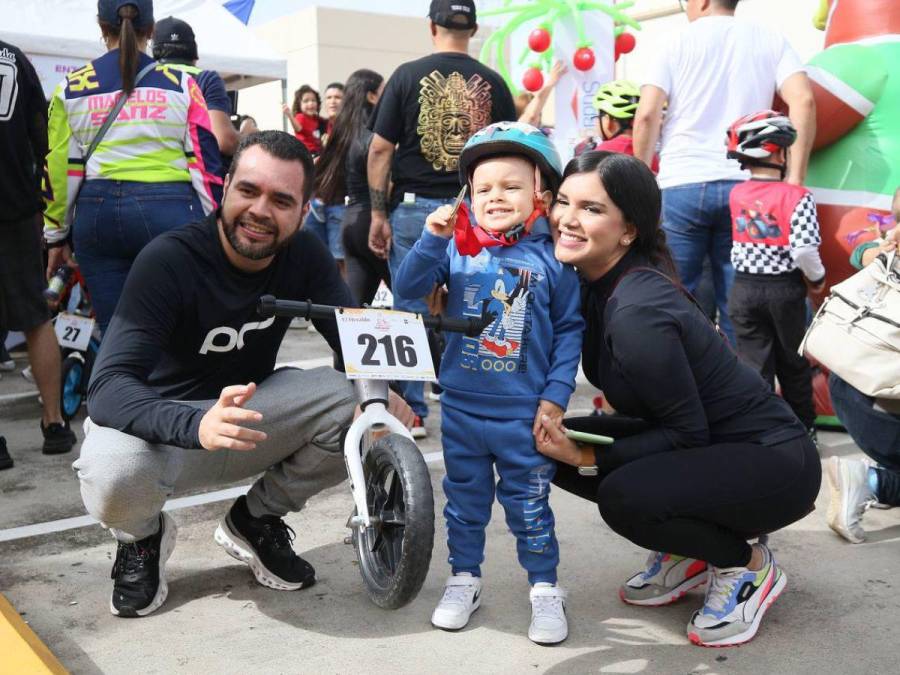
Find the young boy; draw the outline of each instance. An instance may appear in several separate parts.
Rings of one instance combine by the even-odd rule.
[[[565,593],[557,584],[558,548],[548,496],[556,465],[536,451],[534,437],[542,415],[561,418],[574,388],[583,331],[578,280],[573,269],[555,261],[546,212],[561,178],[561,162],[553,145],[538,129],[523,123],[501,122],[488,126],[468,139],[459,160],[461,180],[470,186],[474,223],[464,204],[455,216],[447,205],[428,216],[425,232],[404,260],[393,286],[404,297],[426,296],[437,283],[448,285],[447,315],[454,317],[480,317],[491,321],[478,337],[449,334],[440,372],[442,395],[442,433],[446,471],[444,490],[448,501],[445,510],[452,572],[432,619],[433,626],[450,630],[462,629],[480,604],[482,586],[480,565],[484,558],[485,528],[489,521],[495,492],[494,466],[500,477],[495,491],[506,512],[507,524],[516,537],[519,562],[528,573],[533,614],[528,637],[537,643],[552,644],[566,639]]]
[[[574,151],[575,157],[590,150],[600,150],[633,155],[632,127],[634,116],[640,101],[640,88],[634,83],[627,80],[615,80],[603,84],[595,95],[593,103],[598,114],[596,120],[597,130],[602,141],[592,137],[577,145]],[[658,172],[658,157],[654,156],[652,170]]]
[[[729,314],[734,326],[739,357],[756,368],[774,388],[774,377],[778,378],[784,398],[815,440],[811,371],[809,364],[797,351],[806,329],[806,292],[819,293],[824,289],[825,273],[818,250],[821,241],[814,200],[807,189],[784,182],[787,148],[796,140],[796,131],[788,118],[769,109],[740,118],[729,129],[726,143],[728,157],[736,159],[752,173],[750,180],[733,188],[730,197],[733,239],[731,258],[735,271],[735,281],[728,300]]]

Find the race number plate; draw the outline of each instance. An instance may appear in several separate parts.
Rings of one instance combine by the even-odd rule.
[[[346,375],[351,379],[365,378],[374,379],[419,380],[428,381],[436,379],[425,329],[420,317],[410,313],[372,309],[345,309],[335,311],[344,359]]]
[[[94,319],[63,312],[56,317],[55,330],[60,347],[82,351],[87,351],[94,324]]]

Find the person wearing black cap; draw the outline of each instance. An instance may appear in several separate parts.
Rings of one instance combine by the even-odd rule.
[[[153,33],[152,50],[153,58],[163,64],[167,64],[191,75],[196,81],[206,101],[213,133],[216,138],[221,155],[232,157],[240,138],[231,121],[231,102],[227,95],[224,81],[216,71],[199,69],[196,65],[199,58],[197,45],[193,28],[186,22],[171,16],[157,22]],[[226,173],[223,161],[222,177]]]
[[[371,202],[370,249],[379,257],[388,261],[392,277],[396,273],[405,256],[422,234],[426,217],[440,206],[452,202],[459,190],[458,166],[460,153],[467,140],[478,130],[494,122],[517,120],[515,107],[508,88],[499,74],[468,55],[469,41],[478,29],[474,0],[432,0],[428,22],[435,51],[431,55],[401,65],[389,79],[370,123],[374,135],[369,150],[367,170]],[[405,399],[423,421],[428,412],[422,382],[402,383]],[[394,309],[426,313],[427,305],[419,299],[394,295]],[[425,434],[421,421],[414,428],[414,433]],[[388,174],[393,182],[393,191],[388,195]]]

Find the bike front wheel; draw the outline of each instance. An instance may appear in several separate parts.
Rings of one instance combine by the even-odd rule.
[[[84,399],[86,384],[84,359],[78,352],[69,354],[62,362],[60,410],[64,421],[68,422],[77,415]]]
[[[353,541],[367,593],[375,604],[386,609],[395,609],[405,605],[415,598],[424,583],[431,560],[434,535],[434,501],[429,471],[419,449],[411,440],[395,433],[379,439],[369,449],[364,465],[367,505],[372,522],[369,527],[353,528]]]

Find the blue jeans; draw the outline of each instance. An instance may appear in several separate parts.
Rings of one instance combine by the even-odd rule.
[[[900,415],[895,415],[875,409],[873,405],[874,400],[832,373],[828,381],[831,398],[835,411],[853,440],[864,453],[876,461],[882,467],[878,472],[879,483],[878,498],[883,504],[900,505]]]
[[[204,218],[203,209],[189,182],[154,183],[102,180],[85,181],[77,200],[73,225],[73,240],[75,255],[85,279],[99,327],[103,333],[109,324],[133,261],[143,248],[155,237],[165,232]]]
[[[730,261],[732,234],[729,198],[731,190],[740,181],[723,180],[676,186],[662,190],[662,208],[663,228],[683,285],[693,294],[699,286],[705,257],[710,259],[716,305],[719,312],[719,325],[731,343],[735,344],[734,334],[727,308],[727,298],[734,279],[734,271]]]
[[[425,198],[416,196],[414,203],[401,203],[389,214],[392,234],[392,244],[389,259],[389,267],[392,278],[396,278],[400,266],[404,258],[421,236],[427,216],[442,205],[454,203],[454,198],[445,199]],[[429,412],[424,398],[424,383],[420,381],[399,383],[403,397],[417,415],[424,419]],[[427,304],[420,298],[402,298],[394,291],[394,310],[427,314]]]
[[[304,222],[304,227],[316,233],[323,242],[327,245],[335,260],[344,260],[344,254],[341,236],[341,227],[345,206],[341,204],[335,205],[326,205],[317,199],[313,199],[309,212]]]

